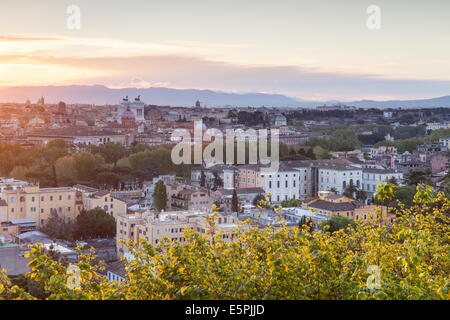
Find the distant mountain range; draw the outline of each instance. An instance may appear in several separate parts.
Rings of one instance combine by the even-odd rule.
[[[221,106],[247,106],[312,107],[325,104],[332,105],[339,101],[308,101],[290,97],[281,94],[247,93],[243,94],[208,90],[184,89],[176,89],[156,87],[146,88],[128,88],[114,89],[99,85],[69,85],[67,86],[28,86],[0,87],[0,102],[18,102],[23,103],[28,99],[34,104],[42,95],[47,103],[55,103],[62,101],[71,104],[75,103],[86,104],[117,104],[123,97],[128,96],[132,99],[141,94],[141,100],[148,104],[178,106],[193,106],[197,100],[208,107]],[[450,107],[450,96],[418,100],[399,100],[383,101],[363,100],[344,103],[348,105],[367,108],[401,108],[430,107]]]

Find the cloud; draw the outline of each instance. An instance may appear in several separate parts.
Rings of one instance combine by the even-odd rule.
[[[131,87],[146,88],[152,86],[164,86],[182,89],[192,88],[236,92],[257,92],[278,93],[308,100],[319,100],[338,99],[342,100],[371,99],[379,100],[425,98],[450,94],[450,80],[433,80],[394,78],[379,74],[359,72],[347,72],[343,69],[335,72],[326,72],[314,65],[257,65],[231,63],[224,60],[207,58],[209,54],[226,48],[236,50],[240,48],[239,44],[208,43],[187,41],[167,41],[163,43],[153,43],[126,41],[113,39],[60,37],[21,35],[0,36],[0,42],[5,39],[0,47],[0,83],[12,85],[23,84],[101,84],[116,88]],[[25,47],[21,41],[29,41]]]
[[[62,38],[54,37],[50,37],[30,36],[21,35],[13,36],[4,36],[0,35],[0,42],[19,42],[38,41],[55,41],[62,40]]]
[[[450,81],[402,79],[385,79],[382,75],[368,74],[320,72],[310,67],[288,66],[249,66],[209,60],[193,57],[172,55],[168,56],[159,56],[152,56],[85,58],[66,58],[44,57],[39,59],[42,64],[59,64],[72,67],[78,66],[91,70],[97,70],[107,75],[83,80],[89,84],[102,84],[114,86],[118,83],[124,85],[124,79],[134,79],[139,86],[161,86],[160,83],[167,84],[174,88],[184,89],[188,88],[205,89],[239,92],[259,92],[280,93],[300,98],[317,100],[336,99],[350,100],[359,99],[380,99],[384,100],[398,98],[424,98],[450,94]],[[133,83],[128,82],[130,87]]]

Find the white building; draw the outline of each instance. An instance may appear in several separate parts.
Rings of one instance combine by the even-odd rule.
[[[13,178],[4,178],[0,177],[0,199],[2,199],[2,194],[5,189],[11,190],[15,190],[20,189],[25,186],[29,185],[29,182],[15,179]]]
[[[108,265],[106,269],[108,281],[111,282],[121,282],[125,281],[126,274],[124,262],[120,260],[112,263]]]
[[[277,127],[282,126],[286,126],[287,124],[287,120],[285,116],[283,115],[277,115],[274,120],[274,126]]]
[[[439,143],[443,145],[444,147],[449,148],[450,146],[450,137],[444,137],[446,138],[441,138],[439,139]]]
[[[279,172],[273,173],[261,173],[262,182],[264,191],[271,194],[271,201],[276,203],[280,202],[284,200],[294,199],[298,199],[300,195],[299,192],[299,173],[297,169],[280,168]]]
[[[362,169],[355,167],[347,165],[337,164],[332,164],[330,163],[326,165],[320,165],[318,168],[318,191],[323,191],[336,190],[337,194],[342,194],[345,190],[351,183],[358,188],[361,188],[362,182]]]
[[[393,116],[393,112],[391,111],[384,111],[383,113],[383,117],[386,118],[392,118]]]
[[[430,131],[441,129],[446,129],[450,128],[450,124],[445,122],[444,123],[438,122],[434,122],[436,123],[427,123],[426,130],[428,132],[432,132]]]
[[[382,169],[368,168],[364,168],[363,171],[362,188],[367,194],[371,196],[376,192],[377,186],[379,184],[385,183],[394,177],[397,183],[401,183],[403,179],[403,173],[397,171],[392,169]]]
[[[128,108],[134,115],[135,120],[137,123],[144,122],[145,122],[144,114],[144,110],[145,104],[140,100],[140,96],[139,96],[133,100],[135,101],[129,101],[128,96],[126,96],[121,102],[120,104],[116,106],[116,110],[114,114],[114,118],[118,123],[122,124],[122,118],[124,114],[126,114]]]

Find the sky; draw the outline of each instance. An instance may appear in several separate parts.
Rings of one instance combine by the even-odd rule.
[[[100,84],[113,88],[134,87],[158,87],[207,89],[231,92],[249,92],[278,93],[306,100],[336,100],[347,101],[363,99],[381,100],[430,98],[450,94],[450,1],[446,0],[317,0],[313,1],[293,0],[226,0],[130,0],[124,1],[88,0],[1,0],[0,5],[0,86],[37,85]],[[380,29],[368,29],[367,20],[373,21],[373,11],[366,12],[372,4],[380,9]],[[80,9],[80,29],[69,29],[68,24],[74,16],[68,9],[72,4]]]

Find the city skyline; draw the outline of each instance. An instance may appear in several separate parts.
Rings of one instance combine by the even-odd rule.
[[[166,87],[180,89],[206,89],[229,92],[277,93],[301,99],[322,101],[334,99],[344,101],[367,99],[381,100],[433,98],[450,94],[450,46],[447,39],[450,34],[450,23],[444,19],[450,5],[444,1],[423,2],[419,1],[347,1],[344,5],[324,0],[319,5],[306,1],[287,1],[280,5],[265,1],[229,2],[209,6],[205,1],[174,2],[170,4],[160,1],[130,1],[126,3],[113,3],[102,1],[49,1],[3,1],[0,5],[0,86],[44,85],[99,84],[113,88],[136,87]],[[381,11],[381,27],[378,31],[367,28],[367,7],[377,5]],[[81,13],[80,30],[70,30],[67,26],[67,8],[71,5],[78,6]]]

